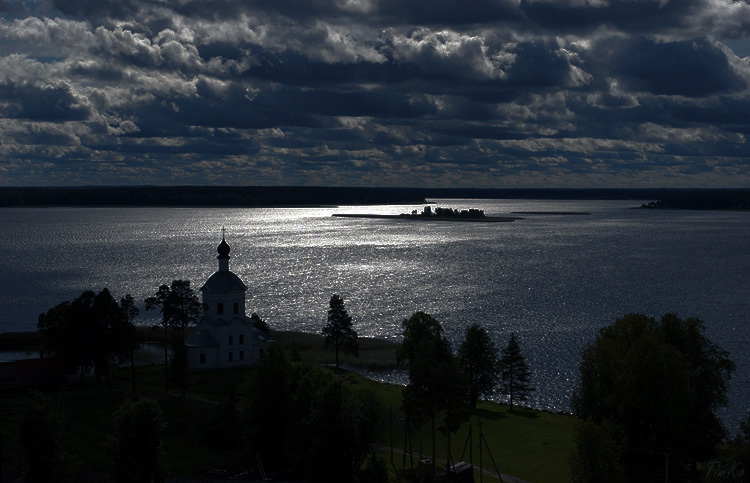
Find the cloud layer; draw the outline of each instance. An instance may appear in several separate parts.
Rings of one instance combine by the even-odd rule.
[[[409,0],[292,0],[281,2],[234,0],[136,0],[28,1],[0,0],[0,185],[163,184],[444,186],[482,187],[750,187],[750,40],[750,5],[745,1],[719,0]]]

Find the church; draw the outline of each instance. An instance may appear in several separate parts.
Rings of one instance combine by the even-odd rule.
[[[202,296],[203,315],[197,324],[195,332],[185,339],[185,345],[187,349],[188,368],[192,370],[203,370],[223,368],[253,366],[273,341],[268,335],[253,326],[253,321],[245,315],[247,285],[235,274],[229,270],[230,249],[222,228],[222,239],[217,249],[218,270],[209,277],[200,289]]]

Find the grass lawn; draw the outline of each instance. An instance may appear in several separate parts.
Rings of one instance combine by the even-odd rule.
[[[573,445],[573,417],[519,408],[511,412],[507,406],[481,401],[475,413],[451,439],[451,453],[454,462],[471,461],[478,466],[480,462],[479,443],[480,427],[486,441],[481,456],[484,469],[493,469],[492,458],[501,472],[534,483],[563,483],[569,481],[568,458]],[[214,468],[237,468],[253,466],[254,460],[244,453],[239,445],[222,448],[206,437],[206,429],[219,403],[233,393],[239,395],[252,368],[191,373],[185,399],[179,389],[170,388],[170,397],[164,396],[164,369],[162,364],[136,366],[136,389],[139,394],[157,398],[163,410],[166,422],[164,437],[165,465],[169,475],[199,476]],[[63,444],[79,469],[106,471],[110,468],[105,443],[112,430],[112,414],[131,393],[131,374],[129,366],[118,369],[109,384],[96,385],[92,377],[82,386],[48,394],[58,412],[65,415]],[[431,456],[431,435],[429,423],[411,432],[410,444],[406,437],[401,409],[402,387],[373,381],[355,373],[331,368],[352,388],[374,389],[388,409],[390,423],[384,425],[380,438],[379,453],[392,472],[417,464],[420,451],[425,458]],[[26,401],[24,395],[6,395],[0,399],[0,431],[3,472],[19,474],[21,465],[17,416]],[[293,333],[274,333],[277,343],[296,358],[327,366],[333,362],[333,351],[322,349],[322,337],[313,334]],[[369,369],[395,367],[395,343],[366,338],[361,340],[360,357]],[[447,440],[439,431],[436,443],[437,467],[443,468],[447,453]],[[344,363],[353,365],[361,361],[347,356]],[[499,481],[485,474],[483,482]],[[410,447],[414,458],[403,454]],[[466,444],[471,430],[471,444]]]
[[[485,401],[481,401],[469,420],[463,424],[460,430],[451,437],[451,454],[454,462],[462,461],[471,462],[476,466],[480,465],[479,442],[480,429],[486,442],[482,449],[482,467],[494,470],[492,460],[496,463],[499,471],[534,483],[562,483],[570,481],[568,459],[573,447],[573,433],[574,417],[517,407],[511,412],[508,406]],[[392,421],[381,436],[381,447],[388,447],[387,461],[390,462],[390,441],[397,450],[407,448],[403,417],[400,412],[402,387],[372,381],[355,374],[348,374],[349,379],[360,385],[373,388],[393,411]],[[429,422],[411,433],[411,450],[417,459],[421,448],[422,457],[431,457],[431,434]],[[439,468],[447,458],[447,438],[438,431],[436,445],[436,459]],[[410,465],[409,458],[399,453],[394,455],[394,462],[397,468]],[[492,481],[485,476],[484,481]]]

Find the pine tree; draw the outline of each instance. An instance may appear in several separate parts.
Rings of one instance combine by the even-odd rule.
[[[357,339],[357,332],[352,327],[352,320],[344,306],[344,300],[339,296],[334,294],[330,300],[328,314],[328,324],[322,329],[322,334],[325,338],[325,343],[326,347],[333,345],[335,349],[335,353],[336,367],[339,368],[339,351],[342,350],[348,352],[357,357],[359,345]]]
[[[515,334],[512,333],[508,344],[502,351],[502,355],[500,361],[502,384],[501,388],[504,394],[508,394],[510,398],[510,409],[513,410],[513,405],[514,397],[524,402],[535,389],[529,385],[530,381],[531,373],[526,364],[525,358],[521,353]]]
[[[467,329],[465,338],[458,351],[458,357],[462,371],[468,380],[471,406],[475,408],[479,397],[491,395],[495,390],[500,378],[499,363],[499,354],[494,342],[483,327],[475,323]]]

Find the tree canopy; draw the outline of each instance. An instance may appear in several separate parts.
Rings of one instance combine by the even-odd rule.
[[[500,359],[500,363],[502,383],[502,392],[509,395],[510,403],[510,409],[513,410],[514,398],[525,401],[535,389],[530,384],[531,373],[525,361],[525,357],[521,353],[519,344],[514,333],[512,333],[507,346],[502,351],[502,355]]]
[[[352,318],[348,313],[344,305],[344,300],[339,296],[335,294],[330,299],[327,319],[328,323],[322,330],[322,334],[325,338],[326,347],[333,345],[335,349],[335,362],[337,369],[339,366],[339,351],[342,350],[350,353],[358,358],[359,345],[357,339],[357,331],[352,328]]]
[[[132,354],[133,337],[134,327],[128,315],[132,313],[132,308],[118,304],[107,288],[103,288],[98,294],[90,290],[84,292],[71,302],[64,302],[50,309],[46,313],[40,314],[37,326],[40,333],[44,334],[47,347],[69,363],[80,369],[81,375],[93,368],[98,377],[109,374],[112,360],[119,361],[127,360]]]
[[[191,286],[189,280],[173,280],[170,285],[164,284],[160,286],[155,294],[145,300],[146,310],[152,310],[159,309],[162,314],[165,327],[169,327],[180,328],[183,332],[186,327],[196,322],[202,313],[202,308],[197,295]]]
[[[250,449],[263,452],[264,462],[291,465],[302,475],[315,481],[343,482],[364,481],[357,477],[368,454],[374,454],[373,447],[379,438],[386,411],[377,395],[367,389],[345,384],[342,378],[325,369],[303,362],[290,362],[279,347],[272,346],[261,356],[256,370],[250,373],[244,407],[246,436]]]
[[[164,481],[164,471],[162,465],[162,432],[165,428],[161,408],[155,400],[150,399],[126,400],[113,416],[114,424],[114,435],[109,441],[109,451],[113,466],[115,481],[119,483],[158,483]]]
[[[453,354],[450,342],[446,337],[440,322],[430,315],[420,311],[413,314],[410,318],[403,321],[403,340],[397,351],[397,361],[407,367],[410,381],[403,391],[403,404],[405,412],[414,423],[426,418],[431,421],[433,434],[432,461],[435,462],[435,420],[441,412],[445,418],[441,429],[449,438],[451,433],[457,430],[461,422],[468,417],[469,402],[466,381]],[[450,438],[448,443],[448,452],[450,453]]]
[[[479,396],[489,396],[495,391],[500,379],[499,362],[499,354],[494,342],[485,329],[476,323],[467,328],[465,338],[458,351],[458,356],[462,371],[466,378],[469,385],[471,406],[476,407]]]
[[[183,344],[185,337],[185,329],[190,325],[196,323],[202,312],[202,308],[195,291],[191,288],[189,280],[173,280],[170,286],[164,284],[159,287],[156,293],[145,300],[146,310],[159,310],[162,315],[162,322],[164,329],[165,372],[168,372],[169,365],[168,354],[168,327],[181,329],[181,339],[178,344],[174,344],[175,350],[176,363],[174,368],[177,375],[178,382],[184,389],[187,359]],[[168,378],[165,374],[165,393],[168,388]]]
[[[585,348],[580,366],[581,381],[572,399],[573,410],[578,417],[599,424],[609,420],[620,430],[612,432],[623,446],[622,463],[626,473],[632,480],[645,468],[657,468],[663,478],[665,453],[670,452],[670,471],[683,471],[690,462],[694,470],[696,460],[709,456],[715,446],[726,434],[715,410],[727,403],[728,382],[735,367],[725,351],[705,337],[703,323],[696,318],[680,319],[674,314],[666,314],[659,320],[640,314],[630,314],[601,329],[597,338]]]

